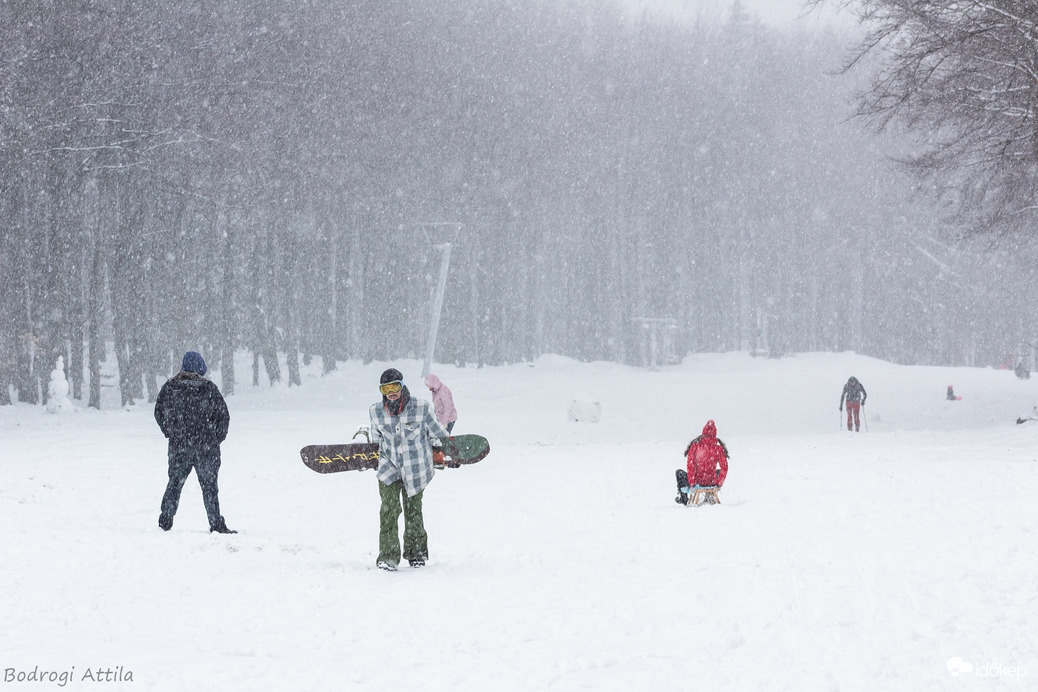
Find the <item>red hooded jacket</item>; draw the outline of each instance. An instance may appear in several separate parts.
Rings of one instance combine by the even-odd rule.
[[[722,486],[726,477],[728,469],[728,455],[725,446],[716,436],[716,426],[713,420],[709,420],[704,427],[702,434],[690,443],[687,452],[687,469],[690,485]],[[716,472],[719,466],[721,471]]]

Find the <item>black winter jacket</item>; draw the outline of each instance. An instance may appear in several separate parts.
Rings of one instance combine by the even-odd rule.
[[[193,372],[182,371],[170,379],[162,386],[155,405],[154,416],[164,435],[169,439],[171,447],[188,448],[216,448],[226,438],[229,425],[229,412],[219,388],[212,382]]]
[[[847,403],[859,403],[864,406],[867,395],[866,391],[859,381],[855,380],[844,385],[841,396],[840,405],[841,409],[845,399]]]

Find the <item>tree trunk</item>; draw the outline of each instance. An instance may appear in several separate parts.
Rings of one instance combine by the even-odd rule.
[[[339,249],[339,245],[329,219],[322,221],[326,230],[324,234],[329,262],[328,283],[328,301],[325,322],[318,331],[321,335],[320,351],[323,363],[323,374],[327,374],[337,369],[336,357],[337,353],[336,342],[338,331],[338,315]]]
[[[295,344],[289,344],[286,348],[287,365],[289,373],[289,386],[301,386],[301,381],[298,349]]]
[[[101,365],[105,347],[102,337],[104,274],[105,267],[102,255],[102,245],[96,232],[89,284],[88,351],[89,399],[88,406],[100,410],[101,406]]]
[[[234,346],[230,341],[225,341],[223,348],[221,363],[221,390],[225,396],[230,396],[234,394],[235,388]]]
[[[281,372],[277,354],[276,344],[272,335],[268,334],[263,351],[263,358],[266,371],[270,385],[273,385],[281,380]]]
[[[135,404],[133,387],[131,381],[131,361],[128,342],[125,337],[125,326],[121,320],[116,320],[114,327],[114,342],[119,385],[121,400],[121,406],[129,406]]]
[[[234,298],[235,268],[233,249],[233,233],[225,214],[221,213],[219,217],[219,224],[224,229],[222,291],[223,315],[220,327],[222,355],[221,362],[221,389],[225,396],[233,395],[235,390],[235,372],[234,363],[235,341],[235,323],[236,311]]]

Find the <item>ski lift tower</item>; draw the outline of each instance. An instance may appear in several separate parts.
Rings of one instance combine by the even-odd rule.
[[[663,356],[662,360],[668,365],[675,360],[674,351],[674,334],[677,329],[677,321],[673,318],[634,317],[633,321],[640,326],[645,337],[642,342],[643,364],[651,370],[657,370],[661,359],[660,354],[662,345]]]
[[[412,224],[421,229],[428,245],[440,252],[441,262],[437,286],[433,295],[429,319],[429,325],[424,360],[421,375],[423,379],[430,371],[436,343],[451,254],[452,246],[464,224],[456,222],[425,222]]]

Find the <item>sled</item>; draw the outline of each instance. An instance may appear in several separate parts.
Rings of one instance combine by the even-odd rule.
[[[708,501],[714,504],[721,504],[717,493],[720,487],[712,486],[697,486],[692,487],[692,494],[688,506],[696,506]]]
[[[687,506],[697,506],[705,502],[709,502],[713,504],[721,504],[717,493],[721,486],[713,486],[695,485],[690,488],[687,496],[683,491],[684,488],[688,488],[689,482],[687,471],[683,469],[677,469],[675,473],[679,497],[675,500]],[[687,497],[685,501],[681,502],[681,496]],[[720,472],[715,469],[715,474]]]

